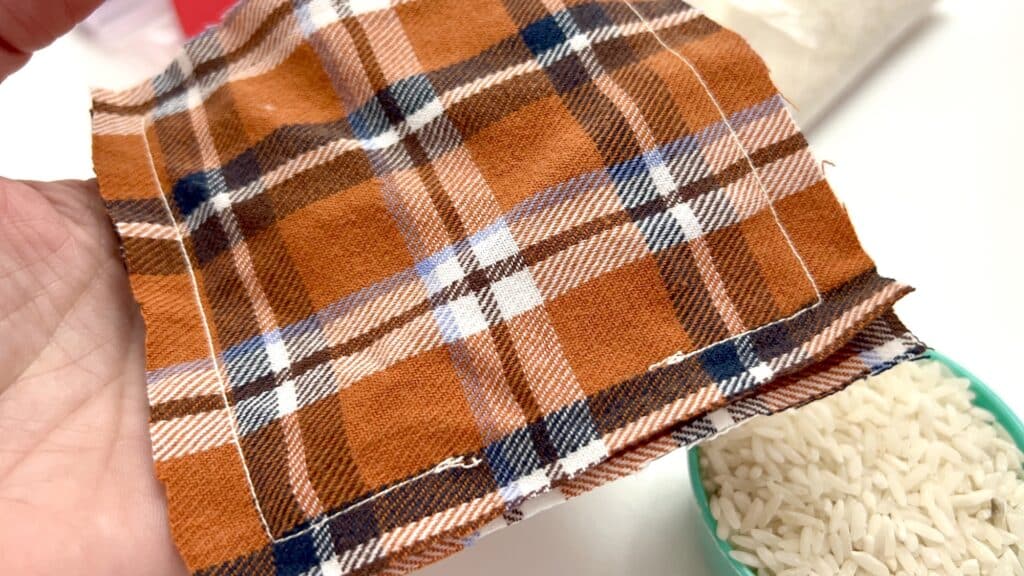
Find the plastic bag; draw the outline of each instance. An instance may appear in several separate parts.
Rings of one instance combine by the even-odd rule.
[[[712,19],[742,35],[766,62],[779,89],[794,107],[794,113],[799,124],[807,128],[866,70],[895,44],[897,40],[928,14],[935,0],[860,0],[856,2],[839,2],[816,0],[689,0],[690,4],[702,10]]]

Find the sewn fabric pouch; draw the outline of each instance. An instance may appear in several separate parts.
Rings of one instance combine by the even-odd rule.
[[[162,74],[127,92],[94,92],[94,156],[102,194],[121,238],[131,283],[145,318],[152,443],[157,474],[166,488],[174,538],[189,568],[199,575],[400,574],[453,553],[481,535],[642,467],[648,460],[716,434],[750,417],[802,404],[922,351],[921,344],[897,321],[890,308],[909,288],[878,276],[756,55],[739,39],[678,0],[292,0],[247,0],[191,43]]]

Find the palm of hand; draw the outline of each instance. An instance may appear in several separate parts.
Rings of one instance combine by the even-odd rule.
[[[0,180],[0,494],[0,574],[110,575],[137,574],[160,576],[185,573],[171,543],[162,489],[153,474],[148,435],[144,374],[143,327],[116,250],[116,242],[93,182],[25,183]]]

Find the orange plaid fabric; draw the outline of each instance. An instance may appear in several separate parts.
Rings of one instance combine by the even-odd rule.
[[[693,443],[755,414],[771,413],[826,394],[922,349],[888,310],[908,288],[877,276],[759,60],[740,39],[677,0],[480,0],[471,6],[451,0],[248,0],[197,39],[163,73],[130,91],[94,93],[95,163],[102,193],[120,235],[133,288],[146,319],[151,430],[157,474],[167,489],[173,533],[186,562],[196,574],[399,574],[453,552],[474,538],[521,517],[524,501],[556,502],[630,471],[666,450]]]

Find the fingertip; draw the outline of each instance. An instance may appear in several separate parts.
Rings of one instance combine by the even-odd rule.
[[[32,1],[12,0],[0,0],[0,82],[26,63],[32,52],[48,45],[71,29],[95,10],[104,0],[36,0]]]
[[[0,44],[0,83],[14,72],[26,64],[30,57],[29,55],[9,48]]]

